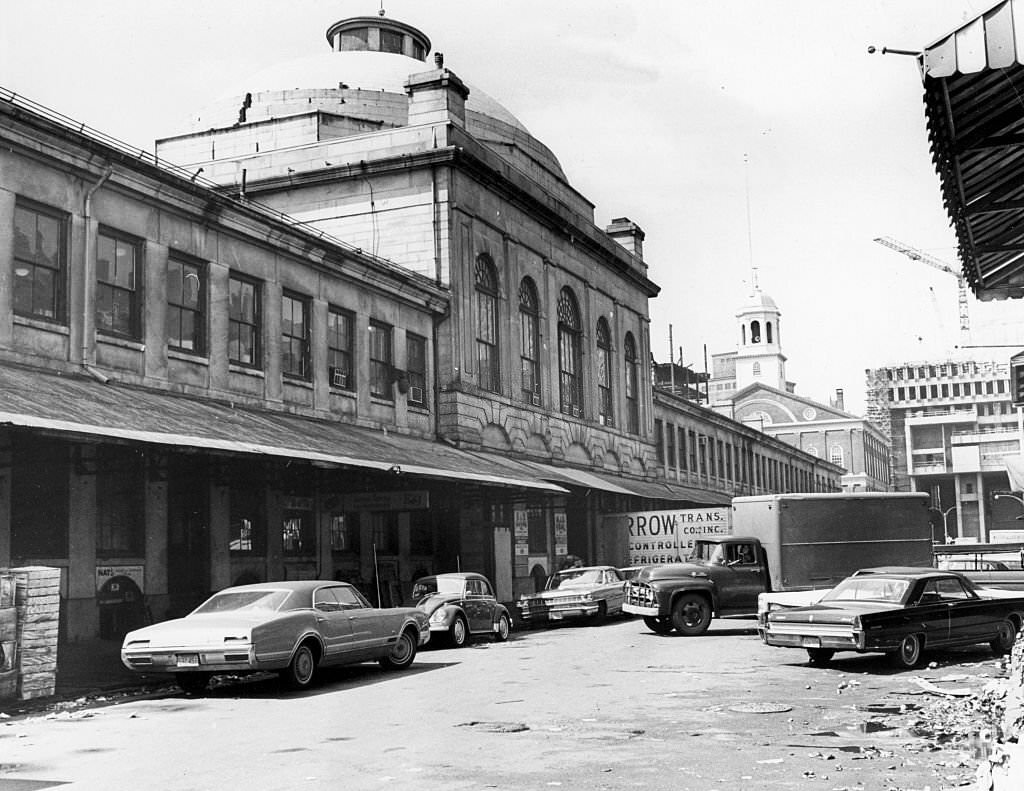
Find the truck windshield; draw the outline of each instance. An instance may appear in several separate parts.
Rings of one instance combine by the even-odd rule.
[[[694,560],[701,560],[710,563],[720,563],[724,562],[724,550],[721,544],[702,542],[697,542],[689,559]]]

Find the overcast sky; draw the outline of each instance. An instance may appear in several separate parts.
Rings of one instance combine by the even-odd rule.
[[[911,56],[868,54],[869,45],[917,51],[992,4],[966,0],[708,0],[632,0],[387,0],[385,11],[425,31],[449,68],[505,105],[559,158],[572,184],[593,202],[598,226],[627,215],[646,231],[645,259],[663,294],[651,303],[653,351],[660,362],[669,359],[669,324],[684,360],[702,370],[705,345],[709,354],[736,348],[735,312],[750,292],[751,268],[782,311],[780,336],[797,393],[825,402],[841,387],[850,411],[863,411],[865,368],[947,355],[959,339],[956,279],[872,242],[887,235],[960,268],[928,150],[920,75]],[[190,113],[218,97],[244,91],[247,74],[327,48],[324,32],[336,19],[377,13],[380,0],[146,0],[6,0],[0,34],[0,85],[141,148],[151,149],[153,139],[181,130]],[[981,304],[971,297],[974,344],[1024,341],[1006,322],[1024,319],[1024,304]],[[1006,360],[1017,348],[972,351],[977,359]]]

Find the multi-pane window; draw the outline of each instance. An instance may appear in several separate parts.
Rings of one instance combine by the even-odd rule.
[[[408,395],[408,403],[422,407],[426,405],[426,384],[427,380],[426,351],[426,339],[417,335],[406,333],[406,367],[409,386]]]
[[[288,377],[303,379],[308,379],[310,374],[310,342],[309,299],[285,292],[282,299],[281,336],[281,363],[282,373]]]
[[[391,384],[393,372],[392,328],[388,325],[371,320],[369,329],[370,394],[375,397],[392,400],[393,396]]]
[[[330,532],[332,552],[347,553],[353,553],[358,554],[360,550],[360,521],[358,512],[338,513],[332,515]]]
[[[261,368],[260,342],[261,322],[261,305],[259,284],[255,281],[233,275],[229,279],[229,319],[228,354],[230,362],[247,367]]]
[[[307,557],[316,555],[316,522],[313,512],[305,509],[284,509],[282,516],[282,544],[283,554],[290,557],[303,556]]]
[[[354,317],[351,313],[332,308],[328,310],[327,323],[327,336],[329,384],[333,387],[349,390],[355,390],[355,381],[353,365],[354,353]]]
[[[598,321],[596,330],[597,350],[597,365],[598,405],[599,421],[604,425],[610,426],[614,425],[612,389],[611,335],[607,320],[602,316]],[[675,465],[670,453],[670,467]]]
[[[167,343],[170,348],[197,354],[205,354],[205,267],[201,264],[182,260],[172,257],[167,262],[167,305],[166,323]]]
[[[265,520],[263,503],[264,491],[254,483],[248,482],[232,484],[229,490],[229,551],[234,554],[263,554],[265,545]]]
[[[582,327],[579,310],[575,297],[568,288],[562,288],[557,305],[559,345],[560,400],[560,412],[578,417],[582,416],[583,403],[582,396]]]
[[[138,288],[141,244],[136,240],[107,229],[99,231],[97,245],[95,318],[98,331],[133,339],[140,339],[140,296]]]
[[[539,405],[541,398],[539,367],[539,302],[535,285],[530,278],[524,278],[520,284],[519,299],[521,338],[521,370],[523,399],[528,403]]]
[[[500,391],[498,316],[498,281],[495,267],[489,256],[481,254],[476,261],[475,276],[477,314],[477,358],[480,387],[491,392]]]
[[[639,364],[636,345],[632,334],[627,332],[624,343],[625,380],[626,414],[627,423],[626,430],[631,433],[639,434]]]
[[[65,321],[64,300],[64,287],[67,269],[67,220],[62,214],[18,202],[14,211],[13,309],[15,314],[54,321]]]
[[[403,50],[403,37],[401,33],[380,29],[380,52],[402,54]]]

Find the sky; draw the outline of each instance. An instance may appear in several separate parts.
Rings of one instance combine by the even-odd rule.
[[[971,336],[959,333],[956,277],[876,244],[875,237],[887,236],[958,268],[955,237],[943,209],[937,177],[930,160],[919,71],[914,57],[868,52],[869,46],[918,51],[993,4],[966,0],[411,0],[383,0],[385,12],[426,32],[448,68],[502,103],[558,157],[572,185],[593,203],[598,227],[625,215],[643,227],[648,274],[663,290],[650,306],[652,351],[660,363],[673,356],[703,371],[704,356],[736,349],[736,312],[751,292],[753,274],[781,311],[779,336],[796,393],[826,403],[842,388],[848,411],[863,413],[865,369],[904,362],[964,356],[1001,362],[1024,346],[1024,303],[981,303],[970,296]],[[339,18],[377,14],[382,0],[6,0],[0,35],[0,85],[133,145],[150,150],[155,139],[184,129],[190,114],[215,99],[243,91],[248,74],[327,48],[324,31]]]

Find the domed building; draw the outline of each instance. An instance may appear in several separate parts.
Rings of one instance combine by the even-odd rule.
[[[493,557],[514,556],[516,579],[547,571],[567,550],[595,560],[606,556],[599,533],[600,497],[632,496],[637,500],[687,499],[659,485],[653,435],[648,302],[660,289],[649,279],[643,255],[643,231],[625,216],[603,229],[595,224],[593,204],[570,184],[556,156],[502,105],[452,71],[421,30],[383,15],[346,19],[330,25],[312,55],[262,71],[190,118],[191,130],[157,141],[158,157],[218,183],[225,194],[267,206],[402,269],[426,276],[451,295],[448,309],[428,338],[410,337],[398,307],[385,302],[322,306],[314,285],[293,288],[310,303],[313,317],[340,314],[355,331],[347,343],[370,345],[372,362],[366,371],[345,368],[352,354],[330,357],[330,399],[345,399],[353,419],[395,417],[399,431],[431,431],[450,446],[538,464],[542,475],[573,493],[566,501],[485,499],[465,506],[463,537],[492,524],[521,524],[510,541],[504,532],[479,544],[464,542],[461,552],[482,555],[474,567],[493,570],[506,596],[512,586]]]

